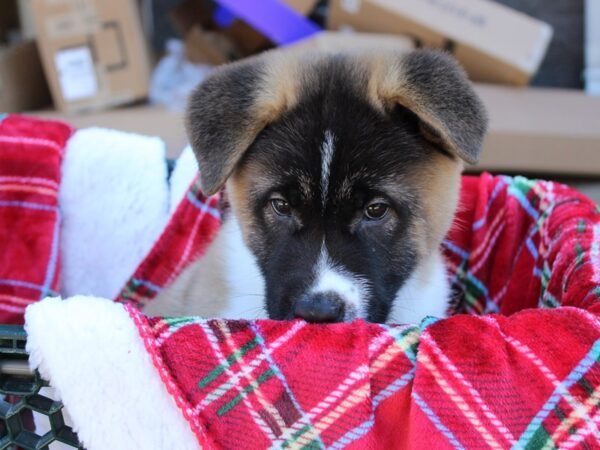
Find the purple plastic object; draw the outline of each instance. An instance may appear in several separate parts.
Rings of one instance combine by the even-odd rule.
[[[278,45],[286,45],[302,39],[321,31],[320,27],[295,11],[285,4],[277,0],[215,0],[220,7],[224,8],[231,14],[241,19],[266,36],[274,43]]]
[[[221,27],[227,27],[231,26],[236,17],[231,11],[224,7],[220,6],[213,12],[213,18],[216,23]]]

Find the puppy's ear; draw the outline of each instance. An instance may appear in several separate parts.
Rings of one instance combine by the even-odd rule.
[[[269,123],[278,117],[295,102],[296,89],[293,76],[293,61],[287,66],[280,58],[269,54],[228,65],[218,69],[199,85],[190,97],[186,117],[186,129],[201,172],[201,188],[206,195],[212,195],[222,187],[260,131]]]
[[[414,112],[420,120],[420,126],[423,136],[446,151],[469,163],[476,163],[479,157],[488,122],[486,111],[481,101],[473,89],[463,70],[451,56],[438,51],[418,50],[391,59],[373,70],[369,90],[387,107],[399,104]]]

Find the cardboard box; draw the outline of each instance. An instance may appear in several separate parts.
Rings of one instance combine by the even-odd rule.
[[[35,26],[33,18],[32,8],[32,4],[31,0],[18,0],[18,8],[20,27],[23,37],[28,40],[35,39]]]
[[[357,31],[387,33],[408,35],[424,46],[451,50],[457,58],[462,63],[473,80],[518,85],[525,85],[537,70],[545,54],[552,35],[552,28],[546,24],[488,0],[331,0],[328,28],[334,30],[351,28]]]
[[[537,175],[548,178],[558,175],[594,178],[600,180],[600,128],[597,121],[600,116],[600,98],[588,96],[580,91],[537,88],[519,88],[480,84],[475,88],[483,100],[490,115],[490,130],[485,142],[480,164],[468,167],[469,172],[491,171],[497,173]],[[186,143],[183,113],[170,111],[158,106],[133,106],[97,113],[70,117],[54,111],[36,112],[38,116],[65,119],[77,127],[99,126],[144,134],[157,135],[166,141],[168,158],[177,158]]]
[[[146,45],[135,0],[32,0],[37,39],[45,71],[56,107],[66,111],[95,110],[132,102],[147,96],[149,81],[149,64]]]
[[[7,46],[0,46],[0,112],[18,112],[45,107],[51,103],[50,95],[38,52],[34,40]]]
[[[226,36],[216,32],[203,30],[200,26],[195,26],[186,34],[184,42],[185,54],[187,60],[195,64],[201,64],[220,65],[241,58],[241,54],[232,41]]]
[[[3,0],[0,9],[0,44],[4,42],[8,39],[9,32],[13,31],[14,29],[18,28],[19,24],[18,11],[17,4],[15,0]]]
[[[389,49],[410,51],[414,49],[414,41],[408,37],[385,34],[371,33],[339,32],[324,31],[294,44],[289,48],[308,49],[312,49],[324,51],[356,50],[383,49]]]
[[[600,178],[600,98],[587,95],[583,91],[573,90],[538,88],[516,88],[481,84],[475,87],[487,107],[490,117],[490,130],[484,145],[484,150],[479,164],[474,170],[488,170],[498,173],[508,173],[581,176]]]
[[[181,37],[185,37],[189,31],[196,26],[204,28],[210,28],[215,7],[213,3],[209,0],[184,0],[179,2],[176,6],[169,11],[168,15],[170,23]]]
[[[165,142],[167,150],[166,158],[177,159],[187,142],[187,138],[184,126],[183,112],[174,112],[157,105],[135,105],[126,107],[72,116],[65,113],[52,110],[36,111],[29,114],[42,118],[64,120],[78,129],[90,127],[100,127],[159,137]]]
[[[240,19],[235,19],[232,24],[222,31],[237,44],[246,56],[250,55],[269,48],[273,44],[265,36]],[[312,10],[316,7],[318,0],[281,0],[292,9],[303,16],[308,16]]]

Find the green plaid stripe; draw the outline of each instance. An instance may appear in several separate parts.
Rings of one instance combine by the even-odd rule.
[[[131,300],[135,301],[137,296],[148,296],[149,298],[153,297],[156,293],[155,291],[150,289],[146,286],[138,279],[132,278],[126,284],[121,293],[121,297],[125,300]]]
[[[480,282],[476,279],[472,273],[467,270],[465,274],[464,282],[465,284],[465,300],[467,305],[471,307],[471,309],[480,314],[484,312],[486,303],[485,298],[486,293],[484,291]]]
[[[582,265],[584,261],[585,254],[583,249],[580,243],[577,243],[575,247],[576,257],[576,269],[579,269]]]
[[[479,314],[483,313],[485,302],[485,294],[475,280],[473,276],[469,271],[469,267],[468,260],[463,260],[456,270],[457,279],[461,282],[464,300],[460,306],[466,310]]]
[[[306,425],[300,429],[293,434],[289,439],[282,443],[281,447],[282,449],[290,447],[294,443],[303,435],[311,430],[311,425]],[[322,446],[319,441],[314,440],[300,448],[304,449],[321,449]]]
[[[161,321],[168,325],[171,332],[176,330],[186,325],[196,323],[200,320],[202,320],[197,317],[191,316],[187,316],[187,317],[165,318]]]
[[[513,188],[521,192],[526,197],[533,188],[534,188],[538,181],[533,179],[529,179],[524,177],[517,176],[512,179],[512,183],[510,185],[511,190]]]
[[[221,416],[225,414],[239,403],[244,397],[253,392],[257,389],[265,382],[275,375],[274,371],[270,368],[262,373],[256,380],[256,384],[252,384],[248,385],[242,389],[240,393],[231,400],[224,405],[217,411],[217,415]]]
[[[526,445],[524,450],[538,450],[544,447],[547,442],[551,440],[551,435],[545,430],[544,426],[540,426],[532,437]],[[553,445],[551,448],[556,449],[557,447]]]
[[[258,338],[253,339],[241,347],[226,358],[225,362],[218,365],[205,377],[199,381],[198,386],[201,389],[205,387],[223,373],[236,362],[240,362],[243,357],[250,351],[258,346]]]

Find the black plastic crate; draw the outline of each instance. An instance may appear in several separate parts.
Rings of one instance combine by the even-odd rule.
[[[79,443],[77,436],[70,427],[65,424],[62,403],[39,394],[40,389],[49,384],[37,373],[30,370],[28,364],[28,356],[25,350],[26,334],[22,326],[2,325],[0,329],[0,394],[2,394],[0,401],[0,450],[8,449],[49,450],[53,442],[60,442],[75,448],[84,449]],[[50,430],[42,436],[35,433],[33,421],[33,412],[46,416],[50,426]]]

